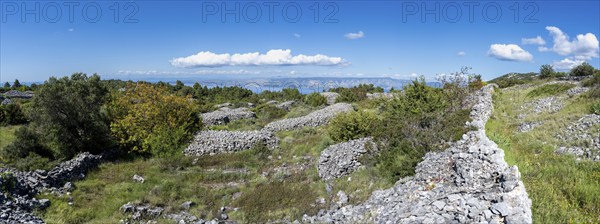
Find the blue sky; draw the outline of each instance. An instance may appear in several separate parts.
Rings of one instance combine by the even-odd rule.
[[[39,1],[2,1],[0,11],[0,82],[18,80],[25,81],[42,81],[51,76],[65,76],[74,72],[97,73],[106,78],[128,79],[194,77],[203,78],[308,77],[320,76],[413,78],[417,74],[434,80],[436,75],[458,71],[461,66],[470,66],[487,80],[511,72],[537,71],[542,64],[553,64],[555,68],[564,70],[585,61],[598,68],[598,38],[600,34],[600,1],[545,1],[536,2],[494,1],[474,3],[454,1],[298,1],[278,2],[220,1],[85,1],[72,3]]]

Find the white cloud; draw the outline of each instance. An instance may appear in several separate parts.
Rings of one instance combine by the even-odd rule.
[[[294,33],[293,36],[297,38],[300,38],[302,36],[300,34],[296,33]]]
[[[553,46],[549,49],[544,47],[539,49],[541,51],[552,51],[564,56],[571,55],[578,60],[588,60],[594,57],[598,57],[599,48],[599,42],[595,35],[591,33],[577,35],[573,41],[569,41],[569,37],[558,28],[553,26],[547,26],[546,28],[550,33],[553,38]]]
[[[356,39],[364,38],[364,32],[362,31],[357,32],[359,33],[348,33],[344,35],[345,38],[353,40]]]
[[[460,51],[456,54],[459,56],[464,56],[467,54],[463,51]]]
[[[581,60],[575,59],[573,60],[569,58],[566,58],[560,61],[554,61],[553,64],[552,64],[555,69],[560,70],[569,70],[583,63],[586,60]]]
[[[68,30],[69,32],[73,32],[74,30],[74,28],[69,28]]]
[[[513,44],[492,44],[488,52],[488,55],[496,58],[500,60],[509,61],[532,61],[533,57],[530,53],[524,50],[517,45]]]
[[[269,50],[265,55],[258,52],[239,54],[231,54],[227,53],[223,54],[216,54],[209,51],[204,51],[197,54],[186,57],[173,58],[170,62],[172,66],[184,68],[201,67],[241,66],[283,65],[318,65],[322,66],[341,65],[346,64],[345,60],[340,57],[331,57],[320,54],[310,56],[301,54],[295,56],[291,54],[291,50],[276,49],[274,50]]]
[[[522,38],[522,44],[527,45],[527,44],[544,45],[546,44],[545,40],[542,37],[538,36],[534,38]]]

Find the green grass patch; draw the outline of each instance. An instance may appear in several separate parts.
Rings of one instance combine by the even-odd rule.
[[[527,97],[533,98],[538,97],[544,97],[556,95],[564,92],[576,86],[573,84],[568,84],[558,83],[556,84],[549,84],[538,87],[527,93]]]
[[[0,150],[7,146],[15,140],[15,134],[16,130],[20,128],[22,126],[18,125],[13,125],[15,126],[6,126],[0,127]]]
[[[499,91],[494,94],[494,111],[486,126],[487,135],[505,151],[506,159],[509,164],[518,166],[526,189],[532,202],[533,223],[600,223],[600,163],[583,160],[579,161],[570,156],[554,154],[554,150],[560,145],[555,136],[571,123],[575,121],[589,111],[587,109],[594,101],[586,97],[581,97],[568,98],[563,109],[556,113],[551,114],[545,113],[528,115],[524,120],[517,119],[520,107],[530,96],[529,88],[520,90]],[[525,133],[517,133],[516,129],[522,121],[542,121],[543,125],[536,127],[533,131]],[[552,92],[559,93],[568,87],[560,87],[560,91],[551,89],[552,84],[540,87],[533,87],[540,96]]]

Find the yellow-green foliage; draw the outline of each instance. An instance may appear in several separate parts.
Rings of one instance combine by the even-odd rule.
[[[328,128],[329,134],[332,139],[337,142],[342,142],[354,139],[370,136],[374,127],[377,123],[377,117],[374,113],[361,111],[357,112],[349,112],[340,114],[330,121],[330,124]]]
[[[327,103],[327,99],[323,96],[318,93],[315,92],[315,93],[308,94],[305,98],[305,103],[313,107],[315,107],[323,105]]]
[[[110,128],[112,134],[125,149],[142,152],[150,152],[154,154],[159,154],[174,150],[178,150],[180,145],[186,142],[193,133],[200,127],[198,118],[191,103],[191,96],[183,97],[169,93],[167,89],[142,83],[135,85],[128,85],[125,91],[117,93],[109,105],[109,111],[113,118]]]

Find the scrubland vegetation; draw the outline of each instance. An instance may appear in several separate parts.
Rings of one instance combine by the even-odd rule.
[[[367,99],[366,93],[383,92],[381,88],[370,85],[330,89],[340,94],[337,102],[351,102],[358,111],[340,114],[324,127],[278,132],[280,147],[271,150],[262,145],[243,152],[196,157],[186,157],[181,153],[198,130],[258,130],[274,120],[303,116],[327,104],[327,99],[316,92],[305,96],[295,89],[256,93],[240,87],[221,87],[209,88],[198,83],[186,87],[181,81],[175,84],[104,80],[96,75],[74,74],[70,77],[52,78],[35,88],[35,96],[32,100],[1,107],[0,147],[1,163],[24,170],[46,169],[81,152],[101,153],[111,151],[116,155],[82,180],[75,182],[76,188],[72,193],[73,205],[67,197],[41,195],[52,200],[51,207],[36,213],[50,223],[115,223],[127,216],[118,209],[127,202],[145,203],[166,208],[166,212],[179,212],[184,201],[197,203],[189,212],[206,219],[216,218],[221,207],[240,208],[228,213],[231,219],[247,223],[301,219],[303,214],[315,214],[319,209],[328,208],[340,190],[348,193],[350,204],[366,200],[374,190],[387,188],[403,177],[413,175],[415,167],[427,152],[441,150],[470,130],[464,126],[469,118],[470,109],[466,99],[469,94],[485,85],[480,76],[472,74],[466,68],[441,80],[442,88],[428,87],[424,79],[418,79],[406,86],[392,99]],[[514,134],[516,112],[525,100],[564,93],[573,86],[569,84],[552,84],[515,91],[498,92],[494,95],[495,111],[487,126],[488,135],[505,150],[510,164],[518,165],[533,203],[534,222],[597,222],[600,211],[599,164],[553,154],[553,131],[583,113],[600,111],[600,73],[583,83],[593,88],[584,96],[576,97],[559,113],[538,115],[527,119],[542,119],[550,121],[546,127],[524,134]],[[320,180],[315,165],[321,152],[330,145],[371,135],[379,144],[380,154],[367,154],[361,161],[365,166],[347,177],[327,182]],[[215,110],[215,104],[230,103],[235,107],[245,107],[252,102],[257,118],[237,120],[221,125],[204,127],[199,114]],[[534,84],[544,82],[532,74],[511,74],[491,81],[503,87],[529,83]],[[288,111],[267,104],[271,100],[284,101],[293,100],[297,103]],[[550,79],[557,77],[551,67],[542,67],[543,72]],[[144,176],[145,183],[131,181],[134,174]],[[574,74],[588,74],[589,68],[573,69]],[[323,197],[324,203],[316,202]]]

